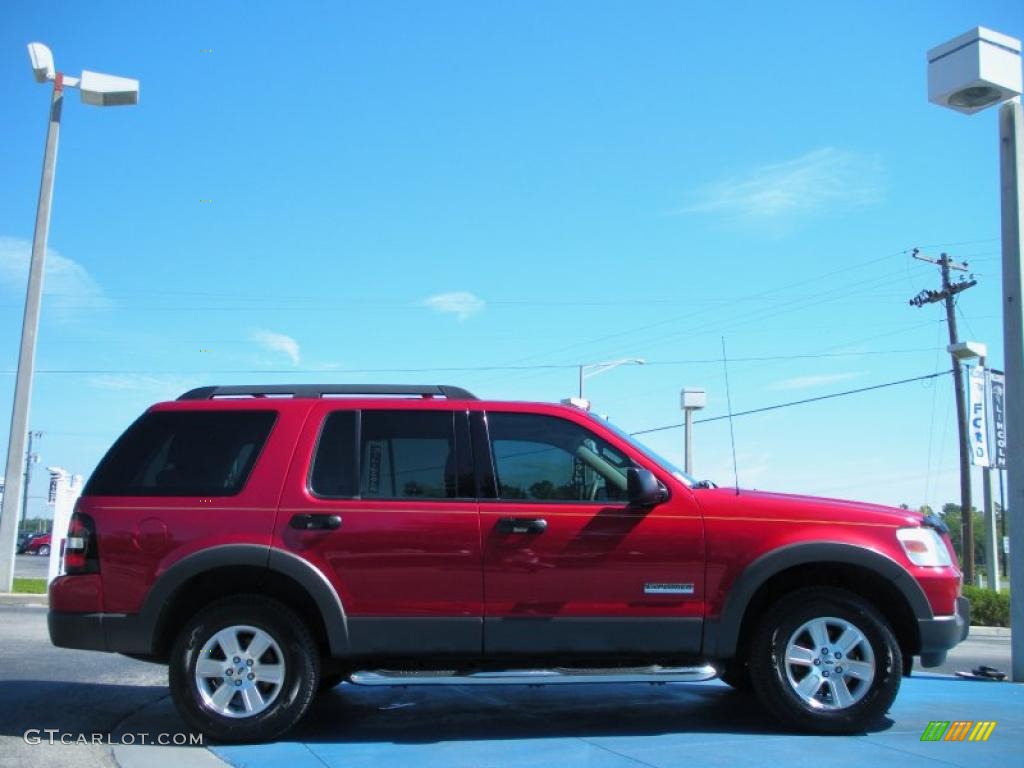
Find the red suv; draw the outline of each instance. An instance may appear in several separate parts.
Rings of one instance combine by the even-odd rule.
[[[961,577],[945,526],[936,518],[882,506],[722,488],[692,479],[606,421],[574,406],[482,401],[456,386],[301,386],[204,387],[148,409],[115,443],[90,478],[70,523],[62,576],[50,584],[49,632],[54,645],[122,653],[168,664],[171,696],[187,724],[220,741],[275,739],[302,718],[317,693],[345,680],[362,685],[699,681],[718,676],[736,688],[753,688],[770,711],[797,729],[826,733],[861,732],[884,716],[915,656],[933,667],[967,634],[968,603],[960,594]]]

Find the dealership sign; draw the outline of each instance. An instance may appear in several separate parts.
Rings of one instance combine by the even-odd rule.
[[[1005,380],[1003,372],[988,370],[980,366],[970,369],[968,383],[968,443],[972,465],[1005,470],[1006,466]]]
[[[990,465],[997,469],[1005,469],[1007,464],[1006,458],[1007,444],[1005,413],[1005,377],[1003,373],[998,371],[990,371],[989,376],[991,395],[991,418]]]
[[[986,467],[990,466],[989,455],[988,423],[986,401],[986,369],[979,367],[974,367],[970,369],[968,392],[968,441],[971,457],[971,463],[977,466]]]

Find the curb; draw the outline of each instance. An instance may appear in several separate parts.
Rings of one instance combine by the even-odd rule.
[[[34,594],[12,593],[0,592],[0,606],[29,606],[48,607],[48,594]]]
[[[969,632],[968,639],[975,637],[1011,637],[1011,629],[1006,627],[971,626]]]
[[[118,743],[112,745],[110,754],[119,768],[231,768],[229,764],[216,755],[206,747],[161,746],[151,743],[124,743],[126,736],[134,736],[137,740],[146,735],[152,740],[157,734],[170,731],[185,732],[184,726],[174,709],[168,693],[127,716],[110,733]]]

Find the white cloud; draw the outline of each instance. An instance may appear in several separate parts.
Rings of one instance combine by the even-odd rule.
[[[845,207],[859,207],[881,201],[883,189],[883,172],[881,159],[875,155],[866,155],[833,148],[821,148],[790,161],[760,166],[745,174],[724,179],[701,188],[698,201],[682,209],[682,213],[716,213],[762,220],[809,214],[840,204]]]
[[[460,322],[483,311],[486,305],[484,300],[469,292],[457,291],[434,295],[424,300],[423,305],[442,313],[455,314]]]
[[[252,332],[252,339],[258,344],[265,349],[272,352],[280,352],[285,355],[292,361],[292,365],[299,366],[299,342],[285,334],[274,333],[273,331],[263,331],[257,330]]]
[[[855,378],[863,374],[855,371],[846,373],[824,374],[812,375],[790,378],[772,384],[770,388],[777,390],[785,390],[806,389],[839,382]]]
[[[167,400],[174,399],[186,391],[201,384],[195,377],[184,377],[175,374],[161,375],[151,375],[131,373],[113,373],[90,376],[86,382],[94,388],[111,392],[126,393],[145,393],[150,399]]]
[[[100,286],[81,264],[64,256],[58,251],[47,248],[43,288],[47,300],[46,309],[58,309],[63,313],[88,308],[99,308],[108,306],[109,302]],[[14,292],[23,297],[27,282],[31,252],[31,242],[20,238],[0,236],[0,290]]]
[[[281,353],[287,356],[293,364],[298,365],[300,361],[300,348],[298,342],[293,338],[287,335],[270,331],[257,329],[252,332],[251,339],[267,350],[273,352]]]

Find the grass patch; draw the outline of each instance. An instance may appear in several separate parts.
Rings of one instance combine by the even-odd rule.
[[[13,593],[32,594],[46,594],[47,590],[47,582],[45,578],[14,578]]]

